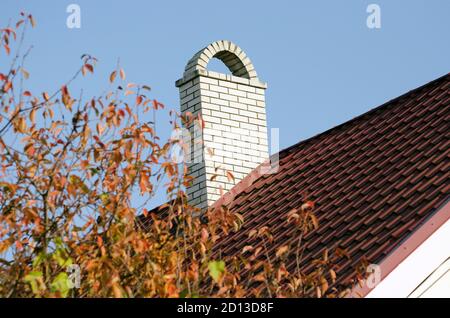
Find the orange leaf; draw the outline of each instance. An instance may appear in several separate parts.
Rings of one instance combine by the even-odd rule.
[[[164,108],[164,105],[156,100],[153,100],[153,105],[154,109],[158,110],[156,109],[160,108]]]
[[[110,75],[109,79],[110,83],[113,83],[116,77],[117,72],[115,71],[113,71]]]
[[[33,108],[30,113],[29,116],[30,120],[34,125],[35,121],[35,114],[36,110],[37,109]]]
[[[15,28],[16,26],[16,30],[24,21],[25,20],[19,20],[16,24]]]
[[[284,254],[289,250],[289,247],[286,245],[285,245],[281,247],[276,251],[276,256],[279,257]]]
[[[333,283],[336,281],[336,276],[337,276],[334,270],[332,269],[329,270],[329,271],[331,279]]]
[[[103,246],[103,238],[102,240],[101,236],[97,236],[97,243],[99,247]]]
[[[33,28],[36,26],[36,23],[32,15],[30,14],[28,17]]]
[[[226,172],[226,173],[228,180],[228,181],[232,181],[235,182],[235,178],[233,174],[229,171]]]
[[[125,76],[126,78],[124,70],[121,68],[120,71],[120,76],[122,80],[125,80]]]
[[[8,55],[10,54],[10,49],[8,45],[6,44],[4,44],[4,46],[5,50]]]

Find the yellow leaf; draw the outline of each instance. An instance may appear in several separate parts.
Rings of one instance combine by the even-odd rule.
[[[281,247],[277,250],[276,255],[276,257],[279,257],[286,253],[289,249],[290,248],[286,245],[285,245]]]
[[[212,148],[207,147],[206,149],[209,155],[212,157],[214,156],[214,149]]]
[[[23,68],[21,68],[21,72],[22,72],[24,78],[27,79],[29,78],[29,72],[27,71]]]

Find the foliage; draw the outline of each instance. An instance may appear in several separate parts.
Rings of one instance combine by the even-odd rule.
[[[258,248],[247,247],[239,257],[220,258],[213,248],[222,236],[239,229],[243,221],[241,216],[223,207],[207,210],[199,218],[199,211],[188,205],[184,190],[191,182],[186,166],[171,160],[170,151],[180,140],[159,141],[153,122],[149,121],[150,114],[163,108],[163,104],[150,96],[150,86],[127,83],[124,70],[118,64],[109,77],[111,90],[100,96],[89,98],[76,97],[69,92],[74,79],[87,78],[95,71],[97,59],[89,55],[82,55],[82,65],[70,80],[52,93],[33,94],[24,87],[30,75],[23,66],[29,52],[21,53],[26,28],[35,24],[33,17],[22,12],[19,22],[15,26],[0,30],[2,59],[10,58],[10,69],[0,75],[0,297],[197,297],[276,296],[281,297],[320,296],[339,296],[341,291],[329,287],[336,279],[335,268],[327,252],[318,260],[313,273],[302,273],[299,262],[295,272],[288,272],[284,261],[293,257],[299,260],[303,234],[319,226],[313,212],[313,203],[308,201],[298,209],[287,213],[287,220],[296,224],[299,231],[298,246],[283,246],[272,256]],[[146,207],[160,186],[165,188],[169,202],[157,212],[148,212]],[[260,237],[265,248],[272,240],[269,227],[251,231],[252,236]],[[171,112],[173,129],[183,124],[189,125],[195,118]],[[80,268],[80,285],[74,288],[68,268],[75,264]],[[135,195],[141,195],[140,205],[135,203]]]

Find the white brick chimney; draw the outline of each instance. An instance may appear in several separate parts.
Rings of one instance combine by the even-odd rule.
[[[181,102],[181,113],[189,112],[196,116],[200,114],[204,124],[204,131],[195,133],[201,142],[193,145],[191,149],[203,145],[188,165],[190,173],[194,178],[193,184],[187,189],[190,204],[203,208],[209,206],[217,200],[221,194],[229,190],[260,164],[268,158],[268,146],[265,104],[265,90],[267,85],[259,81],[257,74],[250,60],[242,50],[232,42],[226,41],[217,41],[209,45],[194,55],[187,65],[182,78],[175,82],[179,89]],[[220,59],[229,69],[232,75],[223,74],[206,70],[208,63],[213,58]],[[189,130],[193,138],[195,125],[190,125]]]

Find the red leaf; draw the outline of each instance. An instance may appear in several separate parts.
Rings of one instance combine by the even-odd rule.
[[[4,92],[6,92],[10,89],[12,88],[12,83],[13,82],[9,81],[5,83],[3,89]]]
[[[85,68],[90,72],[93,73],[94,71],[94,69],[92,65],[90,64],[86,64],[82,67]]]

